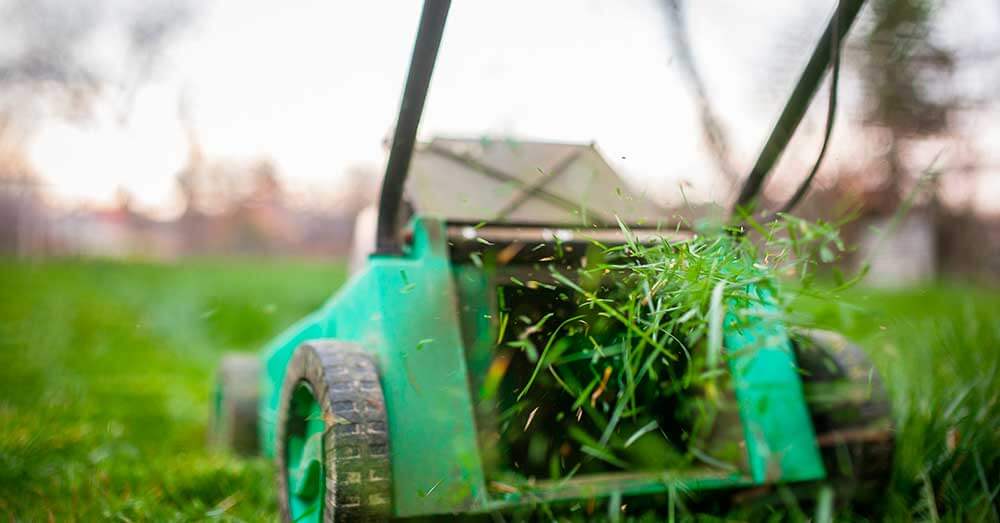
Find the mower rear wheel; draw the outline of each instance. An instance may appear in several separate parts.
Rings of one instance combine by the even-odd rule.
[[[287,368],[282,389],[277,423],[276,457],[278,464],[279,507],[284,521],[365,522],[388,520],[391,510],[391,482],[386,410],[378,373],[373,358],[354,345],[338,341],[320,340],[305,343],[297,349]]]
[[[244,455],[251,455],[259,453],[258,438],[258,389],[260,378],[260,361],[256,355],[232,353],[224,355],[219,365],[216,377],[213,409],[208,441],[214,447]]]
[[[805,393],[817,439],[830,480],[837,488],[838,498],[860,501],[883,492],[891,477],[895,445],[889,397],[878,372],[862,350],[837,333],[817,330],[806,330],[799,333],[794,345]]]

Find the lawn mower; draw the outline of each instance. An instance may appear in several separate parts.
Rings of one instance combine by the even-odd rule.
[[[809,331],[792,333],[777,315],[765,315],[722,332],[733,408],[714,415],[704,448],[733,457],[724,464],[711,457],[671,468],[653,452],[627,464],[601,455],[598,443],[554,438],[573,431],[572,423],[588,423],[582,414],[599,410],[607,380],[598,373],[582,404],[563,407],[577,417],[545,417],[566,400],[553,393],[557,374],[534,375],[530,351],[500,350],[543,333],[539,318],[553,318],[549,325],[577,314],[558,271],[568,274],[597,255],[594,247],[691,235],[682,227],[613,222],[594,215],[569,224],[509,219],[489,210],[475,222],[425,214],[404,202],[404,185],[416,143],[416,134],[449,7],[448,0],[425,0],[380,196],[375,250],[366,263],[329,301],[269,343],[258,355],[226,355],[217,374],[211,438],[218,445],[243,453],[261,453],[277,462],[278,505],[284,521],[378,521],[396,518],[483,515],[562,506],[590,517],[620,518],[624,506],[655,506],[677,492],[755,492],[776,485],[811,485],[845,476],[856,489],[884,479],[891,465],[893,443],[886,392],[863,352],[834,333]],[[863,0],[841,0],[740,194],[739,205],[753,204],[764,179],[788,143],[827,70],[836,65],[840,43],[860,10]],[[644,405],[665,438],[677,432],[676,405]],[[507,199],[556,198],[538,186],[511,184]],[[564,354],[602,351],[595,339],[581,336],[564,343]],[[546,411],[514,408],[525,393]],[[521,317],[529,328],[515,335],[505,321]],[[641,430],[623,446],[642,447]]]

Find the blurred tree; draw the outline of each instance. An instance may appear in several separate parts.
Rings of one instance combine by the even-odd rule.
[[[886,147],[880,168],[867,170],[866,176],[874,175],[875,183],[868,182],[866,203],[875,214],[891,213],[898,206],[915,171],[907,164],[910,146],[919,141],[946,135],[950,129],[951,115],[961,103],[951,90],[950,80],[955,67],[954,51],[937,44],[932,37],[932,28],[939,3],[928,0],[871,0],[872,23],[865,34],[859,63],[865,95],[864,122],[885,138]]]
[[[249,170],[251,176],[249,196],[245,200],[252,205],[284,205],[284,191],[279,179],[276,167],[270,159],[264,158],[255,162]]]
[[[45,238],[44,232],[45,218],[44,208],[41,196],[41,182],[23,154],[17,140],[5,139],[13,130],[8,116],[0,112],[0,253],[22,255],[44,246]]]
[[[692,51],[685,13],[685,4],[683,0],[663,0],[661,5],[666,16],[667,28],[676,61],[680,68],[682,76],[692,93],[698,112],[703,138],[719,174],[734,190],[738,187],[737,183],[741,177],[734,166],[730,154],[729,142],[720,119],[712,104]]]
[[[0,216],[9,227],[4,226],[4,250],[13,244],[18,252],[35,249],[45,231],[45,208],[41,194],[42,186],[31,168],[25,148],[42,121],[50,115],[78,123],[86,122],[92,117],[95,103],[104,96],[116,107],[120,119],[127,118],[134,92],[146,81],[169,40],[188,24],[194,11],[187,1],[151,0],[139,3],[122,0],[0,0],[0,208]],[[116,48],[117,54],[98,47],[104,40],[97,35],[123,36],[124,43]],[[9,235],[19,238],[12,243],[6,240]]]
[[[185,1],[152,0],[140,4],[118,0],[94,0],[83,2],[72,0],[0,0],[0,66],[0,110],[20,126],[32,126],[45,110],[51,110],[64,117],[77,121],[88,119],[96,96],[112,89],[122,116],[126,116],[136,89],[146,81],[170,39],[193,20],[193,6]],[[108,56],[107,49],[98,49],[101,39],[95,37],[99,32],[121,37],[125,41]]]

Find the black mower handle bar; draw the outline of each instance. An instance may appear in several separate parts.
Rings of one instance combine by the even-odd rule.
[[[376,254],[395,255],[402,253],[401,224],[401,213],[403,190],[416,140],[416,135],[451,2],[447,0],[425,0],[422,12],[381,190],[376,235]],[[830,42],[840,45],[864,4],[864,0],[840,0],[779,118],[741,189],[735,204],[737,208],[753,206],[767,176],[779,159],[801,121],[837,50]]]
[[[393,137],[380,196],[376,240],[376,254],[396,255],[402,252],[400,213],[404,185],[415,144],[417,131],[450,5],[450,0],[425,0],[401,104]]]

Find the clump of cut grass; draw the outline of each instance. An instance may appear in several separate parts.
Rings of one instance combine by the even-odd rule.
[[[722,337],[724,321],[746,322],[766,311],[780,316],[787,327],[812,325],[807,316],[794,313],[790,305],[794,296],[822,293],[813,285],[820,265],[834,261],[846,250],[836,223],[807,221],[784,214],[768,225],[751,223],[747,231],[717,227],[678,241],[662,237],[652,242],[640,242],[627,226],[620,224],[625,243],[611,247],[595,243],[597,257],[587,260],[576,274],[552,268],[552,278],[561,288],[546,291],[572,306],[573,314],[548,313],[538,318],[523,318],[524,329],[507,337],[506,346],[523,351],[534,366],[526,380],[515,387],[517,401],[503,410],[501,429],[526,442],[526,463],[516,464],[522,473],[557,479],[588,471],[681,468],[696,464],[724,470],[736,470],[739,451],[715,447],[711,437],[719,416],[733,415],[732,393],[727,387],[727,357]],[[538,422],[543,416],[550,420],[547,426]],[[838,275],[840,285],[850,284]]]

